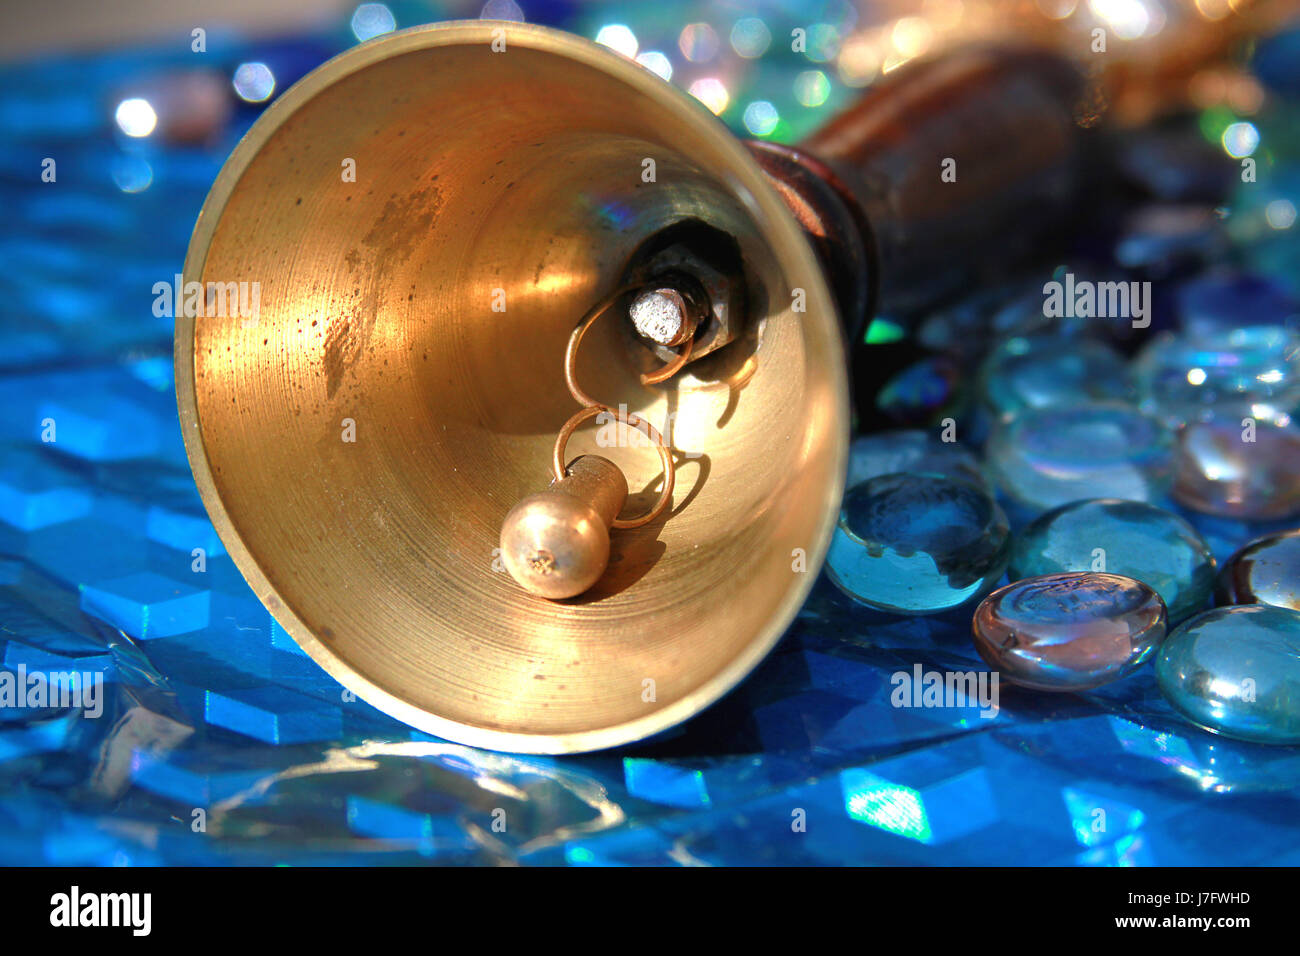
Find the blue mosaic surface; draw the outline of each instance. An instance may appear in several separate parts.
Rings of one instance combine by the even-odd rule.
[[[516,757],[450,744],[411,730],[349,695],[297,649],[247,588],[211,529],[190,477],[175,418],[169,320],[152,316],[150,287],[179,271],[195,215],[222,160],[258,109],[240,104],[211,145],[185,147],[123,137],[111,124],[117,90],[141,77],[193,64],[183,52],[141,52],[37,63],[3,71],[0,123],[0,391],[0,648],[4,673],[75,671],[103,675],[103,693],[94,706],[0,706],[0,864],[448,863],[625,864],[1300,864],[1300,750],[1221,740],[1184,722],[1159,694],[1151,668],[1089,694],[1051,696],[1004,686],[996,717],[971,707],[894,707],[891,674],[986,669],[969,641],[969,611],[931,618],[894,618],[857,605],[822,578],[781,646],[735,694],[667,737],[621,750],[571,758]],[[212,35],[209,64],[227,72],[247,58],[270,63],[283,86],[342,46],[344,34],[255,48]],[[1278,234],[1239,256],[1293,291],[1297,237]],[[1196,519],[1221,560],[1258,529],[1227,520]],[[1276,173],[1261,187],[1300,205],[1300,177]],[[44,156],[58,159],[57,183],[38,178]],[[1273,58],[1280,88],[1296,78]]]

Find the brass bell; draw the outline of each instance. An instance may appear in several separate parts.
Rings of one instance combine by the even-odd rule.
[[[358,696],[415,727],[461,743],[522,752],[578,752],[640,740],[696,714],[738,683],[778,641],[812,586],[837,519],[851,418],[843,323],[855,336],[874,301],[904,302],[915,274],[958,276],[963,251],[986,243],[989,232],[1058,212],[1074,152],[1069,114],[1050,84],[1028,85],[1008,99],[994,76],[1003,60],[984,56],[915,71],[818,135],[807,152],[739,142],[703,107],[630,60],[566,33],[520,24],[476,20],[408,30],[359,45],[312,72],[270,106],[229,158],[200,213],[184,270],[188,283],[257,283],[257,315],[186,314],[176,319],[176,383],[186,446],[201,495],[232,558],[273,615],[319,664]],[[954,124],[935,114],[964,99],[967,118],[992,109],[1004,140],[1029,123],[1036,133],[1007,158],[990,154],[988,125],[967,122],[963,176],[944,194],[937,175]],[[539,542],[560,514],[565,533],[584,522],[577,563],[550,597],[529,593],[509,572],[543,582],[560,564]],[[675,324],[677,274],[704,313],[685,336]],[[563,359],[579,318],[606,302],[567,372]],[[635,422],[650,424],[663,441],[602,440]],[[577,413],[581,420],[556,471],[556,432]],[[609,533],[619,515],[650,514],[666,498],[654,519]],[[577,405],[568,383],[578,382],[595,404]],[[654,375],[685,352],[692,350],[664,381]]]

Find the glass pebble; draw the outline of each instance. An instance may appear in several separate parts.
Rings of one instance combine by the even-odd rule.
[[[986,487],[988,480],[976,456],[964,446],[956,442],[944,442],[936,435],[920,429],[907,429],[880,432],[855,438],[850,446],[849,467],[846,488],[851,488],[871,478],[887,474],[906,472],[936,473],[965,480]]]
[[[1216,594],[1218,603],[1228,605],[1263,604],[1284,607],[1300,612],[1300,529],[1265,536],[1249,543],[1229,558],[1220,574]]]
[[[985,593],[999,580],[1005,567],[1010,543],[1008,519],[987,491],[977,485],[936,474],[907,473],[878,476],[848,490],[828,555],[828,576],[847,595],[871,607],[900,614],[928,614],[955,608]]]
[[[1173,434],[1159,422],[1133,407],[1119,403],[1088,403],[1023,410],[995,427],[986,451],[989,470],[1007,495],[1024,506],[1041,511],[1078,499],[1106,496],[1141,501],[1158,500],[1166,494],[1172,481]]]
[[[923,359],[906,367],[886,382],[876,396],[876,406],[890,421],[903,425],[923,425],[955,413],[960,403],[961,373],[955,362],[943,355]]]
[[[1214,587],[1216,565],[1209,546],[1189,523],[1177,515],[1146,503],[1113,499],[1096,499],[1071,503],[1042,515],[1023,530],[1013,546],[1009,567],[1012,579],[1069,571],[1101,571],[1133,578],[1154,589],[1166,603],[1170,621],[1175,623],[1205,607]]]
[[[1176,299],[1183,330],[1194,338],[1229,333],[1234,329],[1254,325],[1278,325],[1295,330],[1300,319],[1300,306],[1277,279],[1246,273],[1214,273],[1184,282],[1177,288]]]
[[[1226,736],[1263,743],[1300,744],[1300,612],[1262,604],[1215,608],[1187,621],[1171,633],[1156,656],[1156,675],[1160,688],[1173,707],[1197,725]]]
[[[1149,659],[1166,635],[1166,613],[1163,601],[1151,587],[1129,577],[1105,573],[1061,573],[1027,578],[1008,585],[986,597],[975,612],[973,627],[975,645],[980,655],[1008,681],[1040,690],[1073,691],[1089,689],[1125,676]]]
[[[1279,325],[1270,324],[1202,331],[1198,333],[1163,333],[1154,337],[1136,359],[1135,370],[1142,409],[1174,426],[1218,415],[1285,421],[1300,404],[1300,334]]]
[[[1037,408],[1083,401],[1126,401],[1133,398],[1134,390],[1125,361],[1115,350],[1101,342],[1089,339],[1068,339],[1055,335],[1015,336],[1000,344],[983,363],[979,375],[979,391],[985,404],[995,416],[1000,417],[1027,408]]]
[[[1300,428],[1290,424],[1281,427],[1265,421],[1217,419],[1191,424],[1180,430],[1176,440],[1174,498],[1192,510],[1220,516],[1256,520],[1286,517],[1300,511]]]

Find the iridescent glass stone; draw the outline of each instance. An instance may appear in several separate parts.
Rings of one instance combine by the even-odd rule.
[[[1163,333],[1154,337],[1136,360],[1135,367],[1141,407],[1172,426],[1202,420],[1214,414],[1282,421],[1300,405],[1300,333],[1275,324],[1203,330],[1196,334]]]
[[[1163,509],[1141,502],[1112,499],[1095,499],[1071,503],[1044,514],[1024,529],[1013,546],[1009,569],[1012,579],[1069,571],[1096,571],[1132,577],[1155,590],[1166,603],[1169,620],[1175,623],[1205,607],[1215,582],[1215,562],[1209,546],[1186,520]]]
[[[1239,550],[1226,562],[1220,575],[1216,592],[1217,602],[1227,605],[1266,604],[1300,611],[1300,529],[1265,536],[1251,542]]]
[[[1191,424],[1179,430],[1176,441],[1174,498],[1192,510],[1214,515],[1254,520],[1282,518],[1300,511],[1300,429],[1294,425],[1278,426],[1264,421],[1215,419]]]
[[[1065,573],[1033,577],[1011,583],[989,595],[976,610],[973,625],[974,643],[980,655],[1008,681],[1040,690],[1057,691],[1086,690],[1125,676],[1149,659],[1166,635],[1165,604],[1152,588],[1131,578],[1109,573]]]
[[[1070,339],[1056,335],[1015,336],[1000,344],[983,363],[979,375],[979,390],[985,404],[996,418],[1022,410],[1083,401],[1127,401],[1133,397],[1134,390],[1125,360],[1113,349],[1099,341],[1083,338]]]
[[[900,614],[930,614],[954,608],[984,594],[997,582],[1005,568],[1010,541],[1008,519],[988,492],[979,486],[937,474],[904,473],[878,476],[847,491],[826,563],[829,578],[847,595],[871,607]]]
[[[1300,744],[1300,611],[1260,604],[1212,609],[1186,622],[1171,633],[1156,656],[1156,675],[1160,688],[1173,707],[1195,723],[1211,731],[1239,739],[1276,744]]]
[[[961,380],[960,369],[952,359],[942,356],[934,356],[923,359],[904,368],[882,386],[876,398],[876,406],[890,421],[903,425],[922,425],[936,421],[942,416],[954,414],[961,404]]]
[[[997,425],[989,441],[986,454],[989,469],[1008,496],[1031,509],[1043,510],[1078,499],[1105,496],[1141,501],[1157,500],[1165,495],[1172,481],[1173,436],[1161,423],[1130,406],[1117,403],[1095,403],[1024,410]]]
[[[988,481],[976,456],[964,446],[956,442],[944,442],[936,435],[920,429],[906,429],[880,432],[855,438],[850,446],[848,475],[845,488],[851,488],[871,478],[893,473],[918,472],[942,474],[987,487]]]

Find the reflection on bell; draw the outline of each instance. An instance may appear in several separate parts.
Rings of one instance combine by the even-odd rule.
[[[199,489],[229,553],[267,608],[317,662],[357,695],[416,728],[463,743],[522,752],[577,752],[638,740],[690,718],[739,682],[777,642],[811,587],[835,523],[843,484],[850,417],[841,314],[851,330],[871,300],[889,296],[889,265],[952,252],[911,227],[940,211],[912,202],[908,222],[872,237],[867,189],[789,150],[740,144],[700,105],[626,58],[575,37],[530,25],[474,21],[419,28],[364,43],[319,68],[276,100],[232,153],[199,216],[184,272],[188,282],[258,284],[257,316],[181,315],[176,322],[176,382],[186,445]],[[653,375],[684,348],[667,293],[639,310],[644,338],[625,313],[593,323],[571,372],[595,405],[575,405],[563,360],[577,320],[610,295],[685,272],[707,315],[689,337],[690,361],[661,383]],[[1041,137],[1015,160],[1020,178],[1067,155],[1068,138]],[[820,155],[866,165],[856,151],[869,133],[830,129]],[[557,504],[584,530],[567,560],[544,525]],[[570,485],[588,483],[576,508],[560,486],[507,513],[567,469]],[[578,596],[548,601],[516,584],[512,572],[542,594],[557,571]],[[632,421],[644,421],[665,442],[606,440]],[[555,468],[557,430],[580,415],[565,455]],[[612,526],[607,568],[596,521]],[[983,242],[980,218],[955,224]]]

